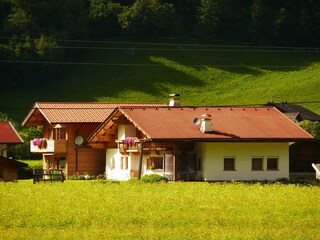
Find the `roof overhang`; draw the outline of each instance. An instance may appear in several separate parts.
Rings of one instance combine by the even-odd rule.
[[[28,167],[28,164],[12,159],[1,156],[0,157],[0,161],[4,161],[8,163],[12,164],[18,167]]]
[[[39,124],[39,120],[40,118],[41,122],[45,119],[49,124],[51,123],[50,121],[38,105],[39,104],[35,103],[25,119],[23,120],[22,125],[23,126],[37,126],[42,124]],[[39,116],[36,115],[39,114]]]

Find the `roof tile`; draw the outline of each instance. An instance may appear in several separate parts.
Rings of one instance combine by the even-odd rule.
[[[23,143],[23,141],[13,126],[10,122],[0,122],[0,144],[10,144]]]
[[[245,139],[249,140],[258,139],[264,140],[273,139],[307,139],[313,137],[273,107],[194,107],[160,107],[158,108],[119,108],[123,113],[151,139],[193,139],[212,140]],[[194,118],[200,118],[202,114],[212,114],[212,122],[213,132],[209,133],[202,133],[199,126],[193,124]]]
[[[160,103],[117,103],[95,102],[37,102],[34,107],[24,121],[22,125],[28,125],[27,123],[31,117],[34,113],[35,109],[39,109],[42,114],[47,120],[50,124],[59,123],[99,123],[103,122],[106,118],[116,107],[123,106],[163,106],[166,104]]]

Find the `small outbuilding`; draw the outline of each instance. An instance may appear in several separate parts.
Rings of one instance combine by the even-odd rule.
[[[10,122],[0,122],[0,180],[3,181],[17,181],[18,179],[18,168],[21,167],[27,167],[28,165],[24,163],[11,159],[7,157],[7,149],[12,146],[14,145],[23,143],[23,140]]]
[[[0,156],[0,180],[3,181],[7,182],[10,181],[17,181],[18,177],[18,169],[24,167],[28,167],[28,164],[23,163],[15,160]]]

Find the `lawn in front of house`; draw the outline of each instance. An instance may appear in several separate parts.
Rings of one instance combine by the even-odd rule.
[[[21,162],[28,164],[28,167],[33,168],[38,167],[42,167],[43,161],[42,159],[38,160],[18,160]]]
[[[94,181],[74,181],[70,180],[63,183],[50,183],[32,184],[32,180],[21,180],[17,183],[0,183],[0,235],[2,239],[316,239],[318,235],[317,226],[320,219],[319,200],[320,187],[314,186],[304,186],[276,184],[263,184],[227,183],[181,182],[154,184],[145,184],[129,182]]]

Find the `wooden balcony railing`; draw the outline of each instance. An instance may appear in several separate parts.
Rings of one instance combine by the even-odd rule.
[[[117,145],[118,143],[118,147],[121,153],[122,152],[140,152],[141,141],[137,140],[132,141],[134,142],[128,143],[124,140],[116,140]]]
[[[135,140],[130,142],[129,144],[127,140],[116,140],[116,142],[118,145],[119,151],[122,153],[136,152],[140,152],[141,146],[141,142],[139,139],[135,139]],[[143,151],[157,151],[166,150],[168,149],[168,145],[166,143],[156,142],[149,142],[144,144]],[[172,149],[172,146],[170,146],[169,149]]]

